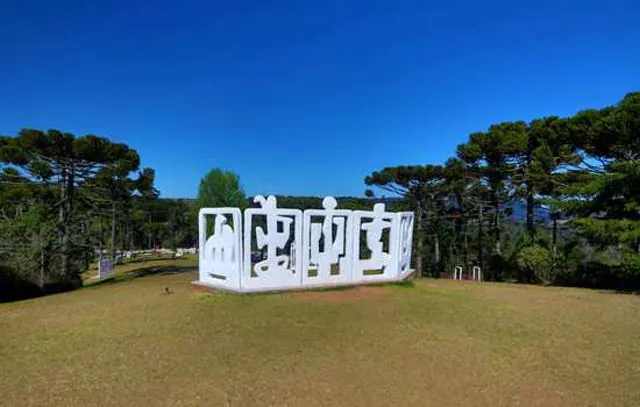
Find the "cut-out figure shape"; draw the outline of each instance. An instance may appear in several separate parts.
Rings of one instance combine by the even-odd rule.
[[[391,227],[391,222],[383,218],[385,211],[385,205],[380,203],[374,205],[372,221],[361,225],[362,230],[366,231],[366,242],[367,246],[371,252],[371,258],[369,262],[370,269],[377,268],[387,267],[391,259],[389,253],[383,252],[382,234],[384,229]]]
[[[310,263],[317,268],[319,278],[328,277],[331,272],[331,266],[338,263],[340,255],[344,255],[345,243],[344,245],[345,222],[345,217],[334,217],[335,210],[337,206],[337,201],[332,197],[325,197],[322,204],[326,212],[324,219],[322,223],[311,223],[310,258]],[[320,243],[321,237],[324,237],[322,251],[320,248]],[[337,226],[336,235],[333,234],[333,225]]]
[[[261,226],[256,228],[257,248],[261,249],[266,246],[267,248],[266,259],[254,265],[254,272],[259,276],[265,272],[283,272],[289,270],[289,257],[285,254],[277,255],[277,249],[283,249],[289,240],[290,234],[290,226],[294,219],[277,214],[277,206],[276,199],[273,195],[266,198],[262,196],[256,196],[253,201],[260,204],[266,216],[266,233]],[[278,231],[278,224],[282,225],[282,232]]]
[[[236,255],[237,257],[234,231],[231,226],[227,224],[227,218],[223,215],[218,214],[215,218],[214,225],[214,234],[208,238],[205,244],[204,255],[204,261],[208,264],[209,270],[209,275],[214,278],[220,278],[217,276],[227,276],[234,272],[236,268]]]

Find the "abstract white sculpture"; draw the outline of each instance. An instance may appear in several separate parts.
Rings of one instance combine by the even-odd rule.
[[[322,209],[301,210],[278,208],[275,196],[256,196],[253,200],[261,206],[244,210],[244,223],[239,208],[203,208],[199,212],[200,250],[200,267],[198,284],[242,292],[265,291],[301,288],[308,286],[327,286],[401,280],[411,274],[410,264],[414,216],[412,212],[391,213],[385,211],[385,204],[375,204],[373,211],[354,211],[337,208],[337,201],[332,197],[323,198]],[[213,218],[213,234],[207,238],[207,218]],[[264,222],[254,228],[258,217],[263,218]]]

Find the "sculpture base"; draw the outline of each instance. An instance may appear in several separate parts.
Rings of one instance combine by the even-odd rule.
[[[242,288],[233,288],[221,285],[196,281],[191,281],[192,289],[199,291],[212,292],[225,292],[229,293],[242,294],[290,292],[295,292],[319,290],[324,290],[334,288],[342,288],[351,286],[353,287],[365,285],[377,285],[405,281],[410,279],[415,273],[415,269],[410,269],[400,278],[386,279],[382,279],[367,281],[361,281],[357,283],[350,282],[299,286],[284,287],[276,289],[270,288],[254,288],[250,289]]]

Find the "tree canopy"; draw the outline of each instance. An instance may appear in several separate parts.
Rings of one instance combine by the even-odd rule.
[[[70,133],[53,130],[24,129],[14,136],[0,136],[0,211],[2,215],[0,237],[0,260],[6,269],[12,269],[21,280],[34,283],[42,289],[46,283],[79,284],[79,274],[85,270],[101,241],[94,233],[95,228],[110,209],[112,221],[111,250],[115,247],[116,210],[124,211],[133,194],[147,195],[153,192],[153,169],[143,169],[135,180],[129,176],[139,170],[140,160],[138,153],[125,144],[113,142],[104,137],[89,135],[77,137]]]
[[[640,285],[640,153],[640,91],[627,95],[616,105],[582,111],[570,117],[549,116],[529,121],[505,122],[489,126],[487,130],[470,134],[467,142],[458,146],[456,156],[442,165],[404,165],[375,171],[365,178],[365,184],[400,197],[417,213],[416,266],[421,272],[437,274],[457,266],[481,265],[490,279],[498,280],[539,281],[556,283],[638,289]],[[549,269],[542,273],[532,272],[532,264],[539,264],[546,250],[551,256]]]
[[[232,172],[216,168],[209,171],[200,181],[197,200],[199,207],[237,207],[244,208],[246,205],[246,199],[245,194],[240,184],[239,176]]]

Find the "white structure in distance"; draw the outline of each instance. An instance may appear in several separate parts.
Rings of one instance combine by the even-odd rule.
[[[482,281],[482,275],[481,268],[478,266],[473,266],[472,269],[472,278],[473,280]]]
[[[471,272],[469,276],[471,280],[480,281],[482,281],[482,272],[480,267],[478,266],[473,266]],[[461,266],[456,266],[454,267],[453,278],[455,280],[462,280],[463,278],[463,267]]]
[[[456,279],[461,280],[462,280],[462,274],[463,270],[462,266],[455,266],[454,269],[453,279],[456,280]]]
[[[387,213],[384,204],[375,204],[372,211],[355,211],[337,208],[337,201],[332,197],[323,198],[322,209],[305,210],[278,208],[276,198],[272,196],[255,196],[254,201],[261,207],[246,209],[243,215],[239,208],[202,208],[199,214],[199,280],[194,284],[240,292],[274,291],[319,286],[350,285],[371,282],[387,282],[404,280],[413,271],[410,267],[414,216],[412,212]]]

